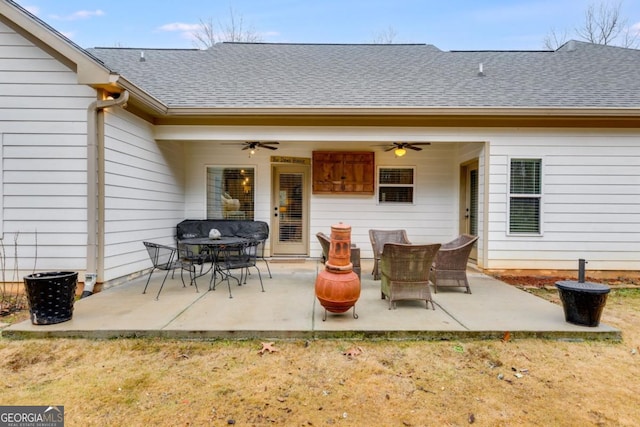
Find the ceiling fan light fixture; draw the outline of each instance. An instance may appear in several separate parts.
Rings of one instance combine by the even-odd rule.
[[[400,157],[404,156],[407,152],[405,148],[401,147],[399,147],[394,150],[394,153],[396,157]]]

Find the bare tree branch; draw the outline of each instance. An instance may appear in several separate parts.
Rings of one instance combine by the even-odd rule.
[[[397,36],[397,33],[393,27],[389,26],[387,29],[380,32],[373,37],[372,43],[377,44],[393,44]]]
[[[192,33],[196,47],[206,49],[214,45],[218,40],[215,31],[212,18],[210,16],[207,21],[201,19],[199,20],[198,29]]]
[[[582,27],[576,29],[576,33],[583,39],[592,43],[607,45],[611,44],[623,30],[626,20],[623,20],[620,15],[622,4],[621,2],[609,5],[603,2],[597,7],[592,3],[585,12],[585,20]]]
[[[261,42],[262,38],[252,27],[244,28],[244,19],[242,15],[236,15],[230,7],[230,18],[223,31],[224,41],[237,42]]]
[[[567,31],[565,29],[560,35],[552,28],[547,36],[543,39],[544,48],[550,50],[555,50],[567,42],[569,38]]]
[[[640,48],[640,23],[639,23],[624,30],[622,35],[623,39],[622,46],[636,49]]]
[[[623,18],[622,13],[622,1],[615,3],[611,3],[601,0],[599,4],[591,3],[584,13],[584,21],[581,27],[575,29],[575,35],[580,39],[591,43],[605,45],[614,45],[629,48],[637,48],[639,44],[638,41],[638,32],[627,26],[627,19]],[[556,49],[566,42],[568,38],[566,31],[561,37],[552,29],[543,41],[545,48],[552,49]]]
[[[194,45],[199,48],[206,49],[220,42],[248,42],[253,43],[262,41],[262,36],[251,27],[245,28],[243,15],[237,15],[231,7],[229,17],[226,23],[218,22],[218,26],[214,25],[213,18],[204,19],[200,19],[198,27],[192,34],[194,38]]]

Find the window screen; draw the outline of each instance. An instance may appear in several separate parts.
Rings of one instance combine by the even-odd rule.
[[[207,168],[207,219],[254,219],[254,168],[212,166]]]

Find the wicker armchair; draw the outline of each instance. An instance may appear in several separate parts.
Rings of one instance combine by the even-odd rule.
[[[395,308],[397,300],[425,300],[427,310],[429,301],[435,311],[430,289],[429,273],[434,259],[441,245],[437,244],[420,245],[388,243],[384,246],[380,261],[381,281],[381,299],[388,298],[390,308]]]
[[[350,260],[353,266],[353,270],[361,279],[361,265],[360,248],[357,247],[357,245],[352,243],[351,245]],[[322,232],[317,232],[316,236],[321,245],[322,249],[322,258],[321,260],[324,265],[328,259],[329,252],[331,240],[328,236]]]
[[[374,260],[374,264],[372,272],[374,280],[380,280],[379,263],[384,246],[387,243],[397,243],[410,244],[410,243],[405,230],[401,229],[397,230],[380,230],[372,229],[368,231],[373,250]]]
[[[471,294],[466,272],[468,259],[472,248],[478,237],[466,234],[464,234],[451,241],[442,245],[435,259],[431,272],[431,280],[433,283],[436,294],[439,287],[466,287],[466,293]]]

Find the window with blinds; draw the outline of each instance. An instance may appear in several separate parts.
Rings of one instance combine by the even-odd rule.
[[[378,170],[378,203],[413,203],[414,199],[415,171],[413,167],[393,167],[395,168],[380,167]]]
[[[541,234],[541,159],[511,159],[510,166],[509,199],[509,233],[526,233]]]
[[[304,175],[301,173],[281,173],[279,176],[279,219],[278,223],[279,227],[279,242],[303,242],[303,191]]]

